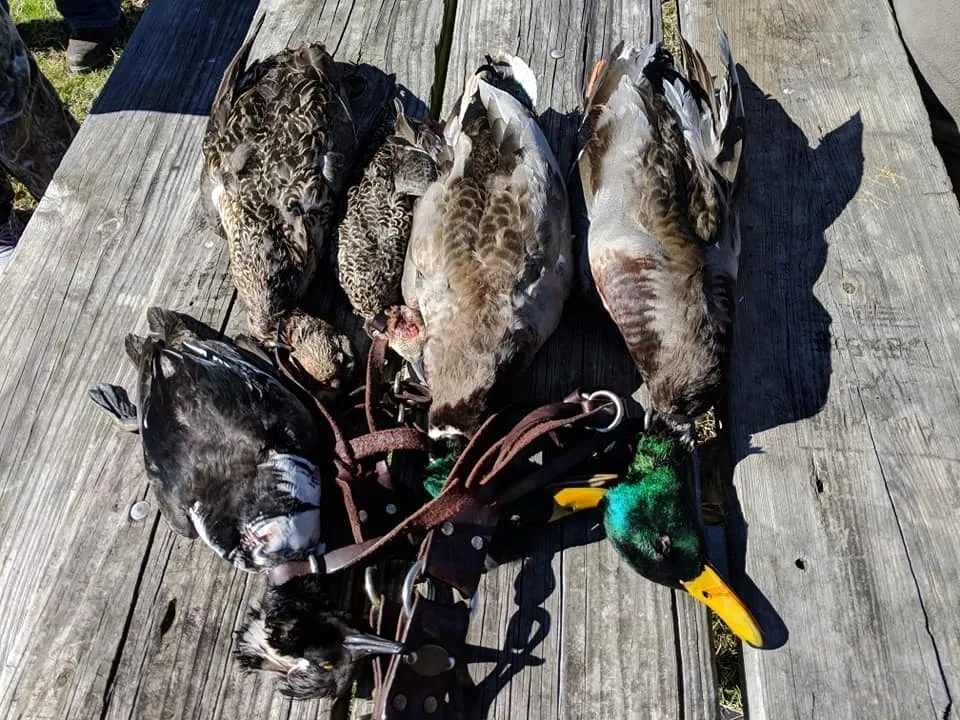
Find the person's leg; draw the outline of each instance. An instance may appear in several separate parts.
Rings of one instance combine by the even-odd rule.
[[[13,204],[14,194],[10,180],[6,173],[0,170],[0,274],[1,276],[9,260],[12,256],[23,229],[21,222],[13,210]]]
[[[57,0],[56,4],[59,11],[71,27],[70,39],[66,53],[68,64],[71,70],[83,72],[108,64],[111,57],[111,49],[122,19],[120,0]]]
[[[960,194],[960,94],[960,29],[960,0],[894,0],[895,14],[902,36],[919,76],[921,92],[930,115],[933,138],[943,157],[956,191]]]
[[[27,51],[14,25],[5,12],[0,11],[0,118],[0,166],[24,185],[36,199],[42,196],[78,128],[77,123],[63,104],[55,90],[37,66],[32,55]]]

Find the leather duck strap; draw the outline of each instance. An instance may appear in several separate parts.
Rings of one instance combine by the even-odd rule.
[[[406,518],[381,537],[327,552],[328,574],[350,567],[365,559],[392,541],[406,534],[430,531],[456,519],[466,528],[475,523],[487,507],[500,508],[500,495],[509,494],[512,502],[521,496],[511,490],[506,471],[510,462],[535,442],[562,428],[581,428],[604,430],[611,424],[608,416],[611,407],[615,407],[619,416],[622,409],[611,401],[602,402],[579,397],[542,407],[524,415],[519,421],[509,422],[516,415],[507,411],[493,415],[484,423],[461,453],[439,495]],[[570,464],[563,454],[529,476],[515,481],[521,484],[525,494],[545,485],[555,478],[560,465],[555,469],[552,463]],[[466,594],[472,595],[472,590],[465,586]],[[472,535],[466,538],[469,543],[474,543]],[[485,545],[489,537],[480,536]]]
[[[382,371],[386,355],[386,340],[378,339],[372,343],[369,351],[363,409],[367,431],[359,436],[348,439],[332,414],[300,381],[296,373],[289,365],[285,346],[278,341],[274,346],[274,362],[284,377],[305,396],[312,399],[319,415],[326,421],[332,436],[337,474],[336,481],[342,493],[353,537],[356,544],[362,546],[371,538],[380,537],[396,525],[400,516],[397,497],[391,484],[386,458],[389,453],[397,451],[428,451],[429,441],[424,433],[409,427],[383,428],[377,417],[383,383]],[[336,565],[336,557],[324,560],[328,571]]]
[[[442,504],[444,512],[430,513],[436,523],[427,531],[418,559],[404,585],[404,607],[395,637],[409,649],[407,654],[390,658],[388,665],[377,674],[377,699],[374,716],[388,720],[411,718],[453,718],[453,709],[447,698],[455,698],[457,667],[462,661],[471,610],[466,602],[443,602],[421,596],[413,590],[415,580],[429,581],[437,589],[453,588],[464,598],[474,598],[483,572],[487,547],[497,526],[501,509],[513,500],[544,485],[575,467],[610,441],[598,432],[585,439],[580,438],[568,449],[536,471],[510,482],[509,463],[539,440],[564,428],[575,427],[602,430],[611,425],[604,411],[610,406],[578,397],[529,412],[504,433],[502,422],[492,417],[475,436],[453,468],[441,494],[433,503],[439,508],[444,496],[465,500]],[[522,492],[510,491],[519,486]]]

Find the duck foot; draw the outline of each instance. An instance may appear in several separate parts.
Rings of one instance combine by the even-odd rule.
[[[88,391],[91,398],[97,405],[109,413],[117,423],[121,430],[128,432],[139,432],[139,426],[136,406],[130,400],[127,392],[123,387],[109,384],[100,384],[96,387]]]

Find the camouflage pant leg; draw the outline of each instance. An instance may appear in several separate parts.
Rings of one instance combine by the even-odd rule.
[[[65,152],[77,130],[77,124],[27,50],[8,14],[0,7],[0,165],[9,175],[23,183],[31,194],[38,198],[42,196]]]

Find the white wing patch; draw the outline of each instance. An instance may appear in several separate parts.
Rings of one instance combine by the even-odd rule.
[[[218,546],[212,539],[205,525],[206,516],[206,512],[201,503],[197,501],[188,509],[188,514],[199,537],[221,557],[228,558],[229,554],[227,550]]]
[[[282,488],[288,491],[292,497],[301,502],[319,506],[321,497],[321,489],[319,479],[319,473],[317,467],[301,456],[290,454],[278,453],[271,451],[266,464],[276,469],[284,478]]]

